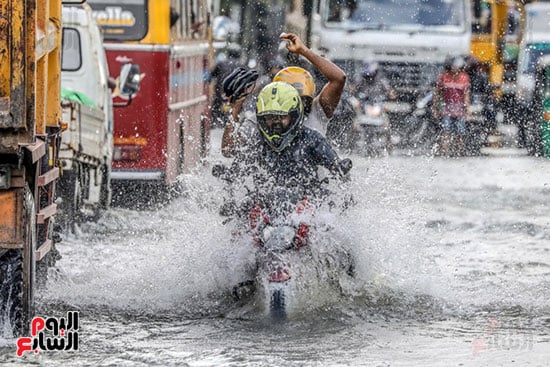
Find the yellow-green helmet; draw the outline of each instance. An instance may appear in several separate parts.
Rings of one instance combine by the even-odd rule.
[[[303,106],[298,91],[290,84],[283,82],[272,82],[264,87],[260,92],[257,98],[256,107],[256,113],[258,122],[258,126],[263,138],[270,147],[275,151],[280,152],[286,148],[294,139],[298,135],[302,128],[304,117]],[[290,124],[282,131],[276,131],[268,126],[265,118],[270,115],[283,116],[290,115]]]

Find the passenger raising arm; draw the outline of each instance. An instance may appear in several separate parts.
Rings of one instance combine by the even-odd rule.
[[[345,72],[329,60],[323,57],[307,47],[297,35],[293,33],[281,33],[280,38],[287,41],[287,47],[288,51],[303,56],[321,72],[328,80],[316,98],[320,104],[327,118],[331,119],[339,102],[346,80],[346,76]]]

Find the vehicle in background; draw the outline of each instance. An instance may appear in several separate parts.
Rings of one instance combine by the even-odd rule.
[[[354,148],[358,153],[373,156],[388,155],[392,153],[393,149],[390,122],[385,108],[386,99],[381,96],[377,97],[361,92],[351,98],[351,103],[355,110],[355,116],[353,124],[354,142]]]
[[[518,121],[519,129],[518,133],[520,146],[527,148],[529,152],[533,154],[537,151],[537,144],[536,139],[532,139],[529,133],[531,129],[529,125],[536,121],[538,122],[538,117],[534,116],[533,98],[535,90],[535,72],[538,61],[545,55],[550,55],[550,24],[547,19],[550,19],[550,3],[538,2],[525,5],[526,16],[525,33],[522,41],[520,45],[516,83],[516,105],[520,112]]]
[[[129,72],[137,67],[130,64],[121,65],[124,70],[120,74],[124,80],[120,80],[121,85],[117,88],[115,80],[109,76],[108,66],[101,33],[88,4],[63,6],[62,15],[63,26],[62,31],[62,71],[61,76],[63,119],[67,126],[63,133],[59,155],[63,172],[57,188],[62,221],[67,224],[77,223],[83,216],[85,208],[94,215],[109,206],[111,198],[110,177],[113,148],[113,99],[111,87],[119,94],[130,87],[130,93],[122,94],[132,99],[140,82],[132,80],[140,75],[134,71],[131,76]]]
[[[525,135],[530,144],[528,148],[530,154],[550,158],[550,55],[545,55],[539,59],[535,68],[534,79],[535,77],[535,85],[533,94],[532,113],[525,127]]]
[[[5,0],[0,3],[2,37],[0,37],[0,316],[0,330],[18,336],[27,334],[30,321],[34,314],[34,301],[35,287],[46,282],[47,268],[53,264],[58,256],[54,244],[59,241],[59,236],[54,233],[55,195],[56,183],[60,172],[58,156],[62,129],[60,95],[61,63],[61,0]]]
[[[504,123],[513,123],[517,120],[515,106],[515,98],[516,82],[519,47],[524,34],[525,14],[524,2],[520,0],[507,0],[508,7],[507,24],[503,57],[504,66],[504,70],[501,91],[502,89],[501,107],[504,117]]]
[[[544,55],[550,54],[550,24],[548,20],[550,16],[550,3],[539,2],[525,5],[526,17],[525,32],[524,37],[520,45],[518,60],[517,81],[516,97],[518,98],[518,102],[525,106],[529,104],[532,99],[535,84],[534,75],[536,65],[539,58]]]
[[[535,77],[536,82],[534,98],[535,116],[538,116],[541,131],[540,134],[541,141],[540,150],[540,154],[546,158],[550,158],[550,56],[544,56],[539,60]]]
[[[423,97],[432,89],[443,66],[444,60],[449,56],[467,56],[470,52],[471,31],[470,2],[465,0],[437,0],[433,1],[413,0],[393,0],[385,1],[363,0],[344,2],[337,0],[315,0],[306,8],[311,24],[310,35],[311,47],[323,54],[345,70],[349,79],[354,79],[367,62],[377,62],[397,94],[394,102],[386,103],[393,130],[405,130],[406,116],[414,110],[418,100]]]
[[[488,73],[488,81],[493,87],[494,92],[499,100],[502,93],[501,89],[504,71],[504,50],[506,30],[508,19],[508,7],[506,1],[496,0],[472,0],[472,31],[471,50],[470,54],[476,58],[479,62],[487,64],[489,68]]]
[[[175,186],[178,175],[188,172],[199,165],[207,153],[210,127],[209,110],[210,95],[208,79],[212,57],[212,39],[207,0],[194,1],[188,0],[175,2],[135,0],[116,3],[104,0],[89,0],[94,16],[104,31],[104,43],[111,72],[117,72],[121,63],[133,62],[139,64],[142,75],[140,92],[129,107],[114,110],[114,149],[111,176],[115,200],[140,199],[128,189],[141,189],[152,185],[156,188],[166,189]],[[165,190],[149,190],[144,193],[150,197]]]

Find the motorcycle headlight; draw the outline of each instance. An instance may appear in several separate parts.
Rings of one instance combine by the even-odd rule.
[[[365,113],[370,116],[373,117],[378,117],[381,115],[382,111],[382,107],[379,105],[367,105],[365,108]]]
[[[294,243],[293,242],[296,232],[296,230],[291,226],[279,226],[273,227],[268,225],[263,232],[263,239],[265,248],[269,249],[273,251],[283,251],[293,247]]]

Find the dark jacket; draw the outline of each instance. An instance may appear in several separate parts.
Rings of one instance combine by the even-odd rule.
[[[303,127],[302,131],[286,149],[279,153],[270,148],[264,141],[256,128],[254,134],[239,150],[232,166],[233,173],[242,180],[252,178],[255,191],[258,198],[270,201],[275,199],[268,196],[272,195],[283,195],[284,199],[294,204],[306,197],[321,197],[324,193],[318,170],[321,166],[333,171],[339,160],[337,154],[326,139],[320,133],[315,130]]]

